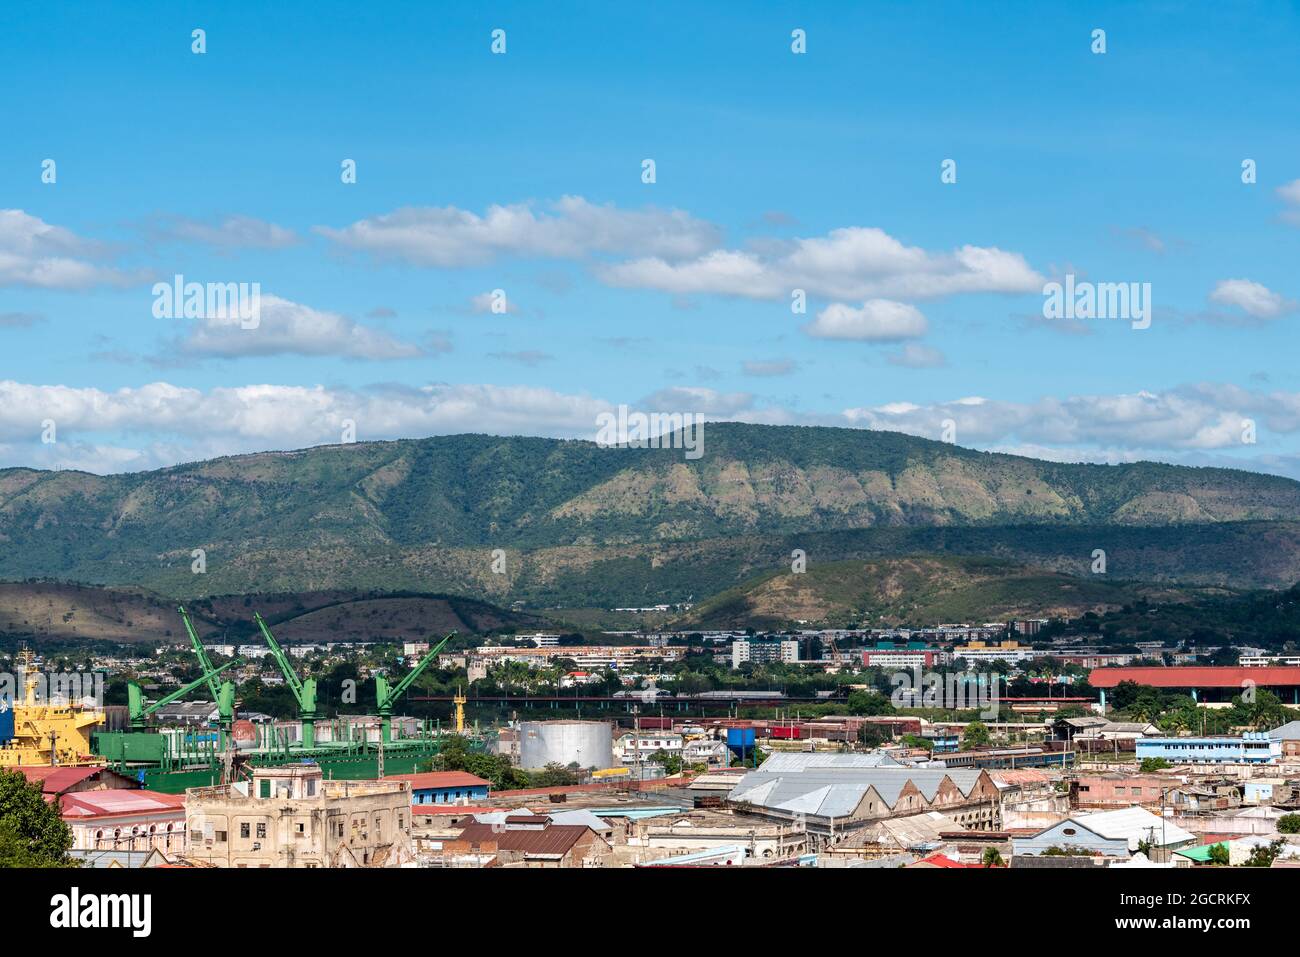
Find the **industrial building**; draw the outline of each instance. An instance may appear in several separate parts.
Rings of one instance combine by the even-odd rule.
[[[1101,705],[1105,708],[1107,690],[1116,688],[1123,681],[1162,689],[1187,691],[1196,701],[1228,701],[1247,687],[1274,692],[1284,704],[1300,705],[1300,667],[1288,666],[1165,666],[1095,668],[1089,675],[1089,684],[1101,692]]]
[[[879,819],[934,810],[941,812],[969,829],[996,829],[999,825],[999,792],[987,771],[970,769],[938,770],[902,767],[886,756],[875,754],[782,753],[773,755],[759,768],[745,775],[728,796],[728,804],[761,816],[801,823],[811,838],[832,844],[836,835]]]

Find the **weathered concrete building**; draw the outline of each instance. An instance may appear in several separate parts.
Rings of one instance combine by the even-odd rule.
[[[347,867],[395,867],[413,861],[411,834],[411,794],[409,782],[389,779],[373,781],[325,781],[318,765],[257,768],[251,781],[187,791],[185,803],[189,860],[225,867],[284,868]]]

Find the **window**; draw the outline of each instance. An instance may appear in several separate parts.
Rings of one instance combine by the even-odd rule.
[[[250,824],[246,822],[240,823],[240,839],[248,839],[251,834]]]
[[[256,825],[256,834],[257,838],[262,839],[266,838],[267,834],[267,827],[266,823],[262,822]]]
[[[271,794],[271,781],[268,779],[261,779],[259,783],[259,798],[270,798]]]

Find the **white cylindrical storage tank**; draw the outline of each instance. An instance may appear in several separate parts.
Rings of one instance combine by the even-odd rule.
[[[538,769],[554,762],[566,767],[575,763],[582,769],[594,768],[598,770],[613,767],[612,726],[609,722],[560,720],[556,721],[526,721],[519,724],[519,767],[526,769]]]

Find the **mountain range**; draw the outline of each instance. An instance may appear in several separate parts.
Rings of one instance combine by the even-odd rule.
[[[819,563],[949,554],[995,558],[1057,573],[1098,578],[1096,554],[1105,551],[1106,579],[1250,588],[1288,587],[1300,579],[1300,482],[1247,471],[1141,463],[1118,465],[1064,464],[968,449],[896,433],[853,429],[709,423],[702,458],[687,460],[680,449],[602,448],[585,441],[474,435],[359,443],[225,457],[152,471],[109,475],[14,468],[0,471],[0,580],[42,579],[143,588],[177,599],[233,594],[384,590],[456,594],[520,607],[637,605],[704,600],[760,576],[789,570],[798,549],[811,569]]]

